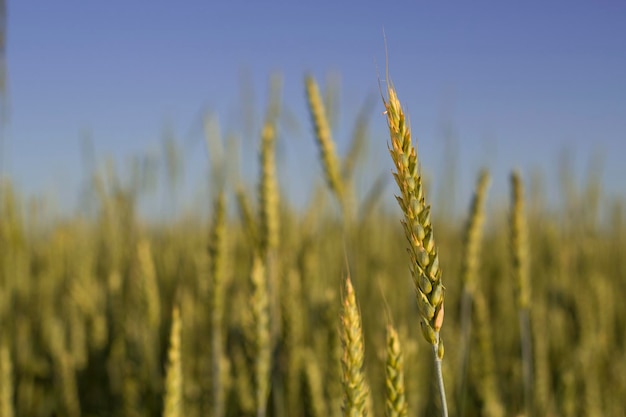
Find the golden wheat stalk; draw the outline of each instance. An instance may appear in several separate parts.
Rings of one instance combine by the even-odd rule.
[[[484,217],[484,208],[487,190],[490,183],[490,176],[487,170],[482,170],[479,175],[470,208],[470,214],[465,227],[464,248],[462,263],[461,281],[463,286],[460,311],[461,335],[460,348],[459,375],[456,395],[457,403],[457,413],[463,417],[465,405],[467,374],[469,362],[469,351],[472,327],[472,313],[473,295],[476,289],[476,284],[477,275],[480,264],[480,252],[482,241]]]
[[[500,398],[495,365],[492,331],[492,322],[488,306],[483,291],[476,287],[473,296],[473,303],[475,312],[474,317],[476,325],[476,338],[478,339],[479,351],[478,361],[480,365],[480,379],[478,387],[479,394],[482,398],[482,414],[486,417],[502,417],[506,414]]]
[[[401,193],[396,198],[404,214],[403,224],[405,235],[409,243],[410,269],[417,297],[417,301],[421,317],[421,326],[424,337],[432,345],[438,385],[441,396],[443,416],[447,416],[447,407],[440,363],[444,353],[443,343],[440,336],[440,331],[444,317],[444,288],[441,278],[442,273],[439,264],[438,252],[436,247],[430,215],[430,206],[426,205],[416,148],[412,145],[411,131],[396,93],[389,81],[387,92],[387,98],[384,102],[391,141],[389,149],[396,171],[393,175]]]
[[[405,393],[404,376],[404,356],[400,346],[399,338],[396,330],[392,325],[388,325],[387,330],[386,383],[385,381],[386,391],[386,417],[407,417],[407,405]]]
[[[307,76],[305,80],[306,92],[311,116],[315,131],[315,135],[319,148],[327,183],[330,189],[334,192],[344,210],[344,186],[340,171],[340,163],[337,155],[328,120],[328,116],[317,84],[315,80],[312,76]]]
[[[369,390],[365,379],[365,375],[363,370],[364,358],[364,344],[363,339],[360,313],[357,305],[356,298],[350,277],[346,276],[343,303],[343,308],[341,318],[341,335],[343,350],[342,362],[343,378],[343,415],[347,417],[353,417],[366,416],[369,405]]]
[[[276,136],[276,127],[273,120],[267,120],[264,126],[261,135],[260,162],[261,169],[259,187],[260,233],[260,238],[261,252],[264,254],[277,248],[279,241],[279,195],[275,156]]]
[[[284,376],[286,395],[286,406],[288,415],[296,415],[301,408],[301,398],[300,381],[302,377],[302,367],[307,364],[307,359],[303,357],[305,352],[304,343],[306,316],[304,310],[300,274],[296,269],[292,269],[284,275],[280,300],[282,327],[281,335],[282,347],[281,352],[285,354],[284,365]]]
[[[263,253],[278,247],[279,225],[279,215],[278,211],[279,199],[278,186],[276,174],[275,149],[275,142],[276,136],[275,127],[269,123],[264,126],[261,137],[261,178],[259,186],[260,209],[261,249]]]
[[[322,375],[320,363],[317,359],[314,352],[310,349],[303,348],[302,358],[303,366],[301,373],[303,389],[303,397],[302,401],[305,411],[305,415],[313,417],[328,417],[328,413],[324,396],[324,381]]]
[[[255,256],[253,261],[252,270],[250,276],[252,287],[252,293],[250,304],[252,311],[252,317],[254,329],[254,339],[252,340],[254,347],[254,369],[253,376],[255,384],[254,388],[255,390],[256,412],[257,417],[265,417],[267,410],[267,403],[270,387],[271,355],[271,344],[269,314],[269,299],[267,278],[264,264],[260,257]]]
[[[223,339],[224,327],[224,308],[226,280],[224,269],[226,246],[226,201],[224,192],[220,191],[216,198],[208,248],[209,258],[209,276],[211,281],[210,312],[211,328],[211,389],[213,416],[220,417],[224,414],[225,394],[225,367],[227,360],[223,355],[224,345]]]
[[[181,353],[182,355],[181,340],[182,321],[178,306],[174,306],[172,313],[172,319],[168,355],[168,361],[166,373],[163,417],[181,417],[184,415],[182,402],[183,396],[183,381]]]
[[[511,249],[513,273],[516,286],[516,290],[520,328],[520,333],[524,394],[525,412],[530,416],[533,412],[533,393],[532,389],[533,383],[532,335],[530,319],[530,297],[529,264],[527,233],[524,205],[524,189],[520,172],[514,171],[511,175],[511,202],[512,206],[510,222],[510,229]]]
[[[522,179],[519,172],[515,171],[511,175],[511,187],[512,193],[511,198],[512,206],[510,224],[511,250],[514,279],[516,286],[517,303],[520,309],[526,309],[529,307],[530,295],[528,250],[527,233],[527,229],[524,206],[524,191]]]

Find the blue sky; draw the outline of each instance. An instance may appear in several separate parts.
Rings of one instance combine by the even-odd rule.
[[[298,205],[306,200],[310,181],[321,174],[303,94],[303,76],[311,72],[323,85],[330,75],[340,82],[340,103],[336,139],[340,151],[345,151],[355,115],[368,95],[378,93],[378,72],[384,79],[386,34],[391,77],[408,112],[424,168],[438,181],[447,163],[444,153],[446,138],[452,137],[457,151],[457,202],[464,211],[477,169],[486,164],[493,172],[495,193],[505,195],[509,170],[518,166],[528,178],[535,169],[545,173],[547,193],[558,194],[558,163],[564,152],[570,155],[581,180],[594,154],[605,162],[602,176],[607,194],[626,195],[626,3],[619,1],[434,2],[430,1],[395,2],[347,1],[284,2],[149,1],[8,1],[7,55],[10,120],[6,131],[5,170],[24,193],[55,195],[62,209],[72,209],[86,173],[80,154],[83,138],[89,135],[98,158],[114,157],[121,168],[134,155],[159,150],[166,131],[180,139],[186,166],[180,199],[189,203],[206,187],[207,161],[199,115],[208,110],[218,117],[222,131],[242,136],[244,176],[253,182],[258,126],[243,126],[245,109],[254,108],[257,122],[262,116],[271,73],[279,71],[283,77],[283,104],[298,122],[297,128],[283,128],[278,149],[283,185]],[[371,114],[370,174],[364,174],[359,187],[364,191],[378,173],[390,170],[382,103]],[[255,94],[242,95],[242,79]]]

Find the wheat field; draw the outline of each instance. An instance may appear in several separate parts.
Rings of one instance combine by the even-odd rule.
[[[463,202],[464,222],[441,217],[430,205],[432,193],[422,175],[419,154],[396,93],[390,85],[376,116],[388,121],[389,135],[369,139],[368,148],[395,163],[388,175],[398,201],[380,201],[384,182],[372,184],[369,195],[359,196],[354,185],[366,138],[363,119],[356,124],[354,139],[345,153],[338,153],[323,92],[313,77],[306,77],[302,87],[310,114],[310,138],[319,147],[320,188],[310,190],[310,206],[296,210],[279,186],[282,176],[291,175],[276,168],[280,104],[279,88],[274,89],[255,148],[241,151],[258,154],[258,175],[254,183],[234,183],[225,173],[233,156],[225,155],[207,180],[212,189],[210,213],[157,223],[144,221],[137,207],[137,189],[120,180],[115,172],[93,176],[95,215],[46,222],[45,207],[29,204],[9,182],[2,183],[0,207],[0,417],[69,416],[186,416],[329,417],[348,416],[625,416],[626,376],[626,226],[623,201],[601,198],[599,182],[575,188],[557,210],[548,208],[524,181],[528,173],[511,170],[509,203],[501,207],[488,205],[491,177],[487,169],[477,172],[473,201]]]

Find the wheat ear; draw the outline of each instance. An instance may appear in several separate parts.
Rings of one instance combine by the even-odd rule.
[[[405,393],[404,376],[403,363],[404,365],[404,356],[400,346],[399,338],[397,332],[394,327],[390,324],[387,328],[386,366],[386,417],[407,417],[407,405]]]
[[[401,193],[396,198],[404,214],[403,227],[409,244],[410,268],[417,297],[417,301],[421,317],[422,333],[433,349],[437,382],[441,398],[442,414],[447,417],[447,406],[441,368],[441,361],[444,351],[440,333],[444,317],[444,287],[442,283],[437,247],[436,248],[430,214],[430,206],[426,204],[418,162],[416,148],[412,145],[410,128],[393,86],[389,83],[387,91],[388,98],[384,102],[391,141],[389,149],[396,171],[393,175]]]
[[[532,415],[533,411],[532,391],[533,377],[532,341],[530,317],[530,293],[527,230],[524,208],[524,192],[522,179],[519,172],[515,171],[511,174],[512,206],[510,224],[511,251],[514,280],[516,284],[516,290],[520,331],[524,393],[524,401],[527,415]]]
[[[340,164],[332,137],[327,115],[316,80],[311,76],[307,76],[305,80],[306,92],[311,116],[315,131],[315,136],[319,147],[327,183],[330,188],[335,194],[339,201],[343,210],[345,209],[344,192],[344,185],[340,173]]]
[[[166,373],[165,390],[164,406],[163,417],[183,417],[182,396],[183,391],[182,388],[183,378],[182,373],[181,350],[181,336],[182,322],[179,309],[176,305],[172,312],[172,321],[170,335],[170,344],[168,352],[168,361]]]
[[[210,232],[208,248],[209,260],[209,277],[211,281],[210,307],[211,317],[210,329],[211,335],[211,398],[214,417],[220,417],[224,415],[225,393],[224,384],[227,359],[223,353],[224,347],[223,335],[224,331],[224,307],[226,280],[224,269],[224,264],[226,248],[226,200],[224,192],[220,191],[216,197],[212,224]]]
[[[345,417],[367,416],[369,391],[365,378],[363,369],[364,359],[364,343],[363,339],[360,313],[357,305],[356,298],[350,277],[346,276],[343,303],[343,309],[341,317],[341,335],[343,350],[342,362],[343,378],[343,392],[344,390],[342,410]]]
[[[473,300],[476,287],[477,272],[480,264],[480,252],[482,240],[484,217],[484,208],[487,191],[490,183],[490,177],[488,171],[482,170],[479,175],[475,191],[470,208],[470,214],[465,228],[464,253],[462,260],[462,266],[461,281],[463,286],[460,311],[461,334],[460,353],[460,362],[457,395],[457,413],[463,417],[466,391],[467,374],[469,359],[469,350],[471,334]]]
[[[279,232],[279,197],[275,157],[276,131],[275,125],[272,121],[268,121],[263,128],[261,136],[261,141],[260,162],[261,168],[259,188],[260,230],[260,238],[261,250],[263,254],[273,250],[278,246]]]
[[[267,409],[267,403],[270,386],[271,357],[269,311],[269,298],[265,267],[260,257],[255,256],[253,262],[251,274],[252,293],[251,302],[252,314],[254,330],[254,338],[253,342],[255,355],[253,376],[255,384],[254,388],[255,392],[256,412],[257,417],[265,417]]]

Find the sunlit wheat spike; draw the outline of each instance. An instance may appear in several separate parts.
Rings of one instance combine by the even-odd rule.
[[[318,86],[315,80],[312,76],[307,76],[305,80],[306,92],[311,116],[315,131],[315,135],[320,151],[322,161],[327,183],[329,187],[336,195],[341,204],[343,205],[344,191],[344,187],[340,173],[340,165],[329,125],[328,118]]]
[[[360,312],[357,305],[356,298],[350,277],[346,276],[343,300],[343,308],[341,316],[341,335],[343,350],[342,362],[343,376],[343,415],[347,417],[354,417],[367,415],[369,391],[367,385],[363,368],[364,360],[364,345],[362,332]]]
[[[183,396],[183,381],[181,355],[182,354],[181,343],[181,337],[182,321],[179,309],[176,305],[172,312],[172,320],[169,344],[167,369],[166,370],[165,390],[163,416],[166,417],[183,417],[183,406],[182,402]]]
[[[386,378],[385,382],[386,390],[386,417],[405,417],[407,414],[407,405],[405,393],[404,376],[404,356],[400,346],[399,338],[395,329],[392,325],[388,325],[387,330],[386,361]]]
[[[391,140],[389,150],[396,169],[394,176],[400,191],[400,195],[396,197],[404,215],[403,223],[405,235],[409,243],[410,267],[417,296],[418,306],[422,316],[422,325],[424,336],[429,343],[436,346],[439,342],[439,333],[443,320],[444,288],[441,281],[441,271],[430,216],[430,207],[426,204],[418,162],[416,149],[411,142],[411,132],[397,96],[393,87],[388,88],[388,99],[385,103],[387,119]]]
[[[417,294],[417,303],[422,316],[422,327],[424,336],[429,343],[435,346],[439,344],[439,331],[443,322],[443,309],[444,289],[441,280],[441,271],[430,218],[430,206],[426,205],[416,150],[411,141],[411,132],[398,98],[394,89],[389,86],[388,93],[389,97],[385,104],[391,142],[389,150],[396,169],[394,176],[400,190],[400,195],[396,197],[404,214],[403,226],[406,237],[409,243],[409,254],[411,261],[411,273]]]
[[[436,380],[441,398],[442,416],[447,417],[447,406],[441,368],[441,361],[444,351],[439,333],[444,319],[444,288],[441,277],[442,273],[439,264],[439,260],[430,215],[430,206],[426,204],[416,149],[412,143],[410,128],[399,100],[391,82],[388,81],[387,98],[384,102],[391,142],[388,147],[395,169],[393,175],[401,193],[396,198],[404,214],[403,227],[409,245],[410,267],[417,298],[417,302],[421,317],[420,323],[423,336],[432,347],[434,357]]]

